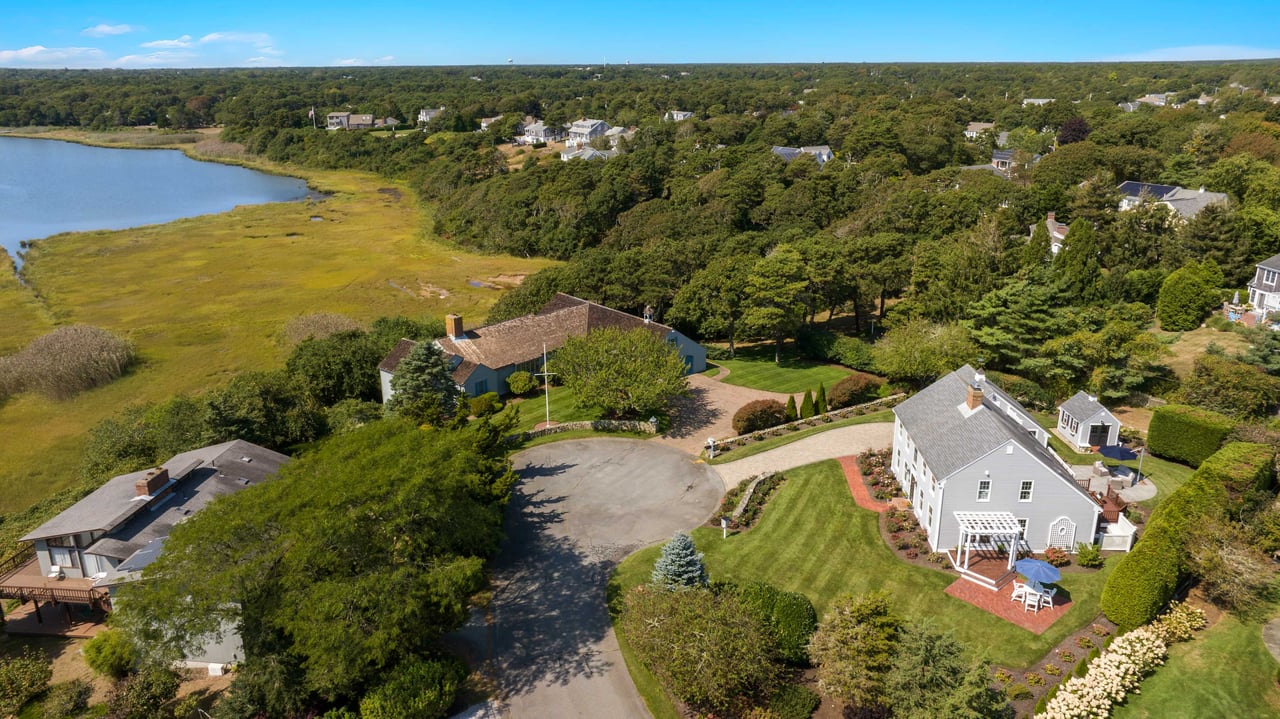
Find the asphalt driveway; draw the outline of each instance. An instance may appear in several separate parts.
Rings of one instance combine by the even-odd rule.
[[[645,717],[649,715],[628,674],[608,618],[605,597],[607,577],[620,560],[637,549],[670,537],[675,531],[693,528],[713,513],[724,487],[716,472],[677,449],[643,441],[622,439],[592,439],[551,443],[516,454],[513,461],[523,480],[515,488],[507,516],[507,539],[496,565],[490,651],[511,717]]]

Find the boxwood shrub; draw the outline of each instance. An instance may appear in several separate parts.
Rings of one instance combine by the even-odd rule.
[[[780,719],[809,719],[820,705],[821,699],[819,695],[807,687],[793,684],[786,684],[777,691],[769,700],[769,710]]]
[[[1212,454],[1217,451],[1226,437],[1236,426],[1234,420],[1216,412],[1186,405],[1167,405],[1154,409],[1148,436],[1148,445],[1152,453],[1158,456],[1197,467]]]
[[[781,590],[767,583],[755,582],[739,588],[739,592],[745,604],[753,609],[771,631],[776,640],[779,656],[790,664],[799,665],[809,664],[808,643],[817,627],[817,614],[809,599],[801,594]]]

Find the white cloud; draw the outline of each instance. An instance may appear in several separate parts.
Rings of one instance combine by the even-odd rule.
[[[391,63],[395,60],[394,56],[388,55],[370,61],[360,58],[348,58],[338,59],[333,62],[333,65],[346,67],[357,66],[385,65]]]
[[[139,29],[127,24],[122,24],[112,25],[103,23],[80,31],[82,35],[97,38],[110,36],[121,35],[136,31]]]
[[[177,38],[173,39],[149,41],[141,44],[141,47],[148,48],[185,48],[193,46],[192,36],[185,34]]]
[[[1136,62],[1148,61],[1152,62],[1181,61],[1265,59],[1280,58],[1280,49],[1272,49],[1230,45],[1199,45],[1156,49],[1106,58],[1107,61]]]
[[[261,46],[263,47],[256,48],[264,55],[275,57],[279,57],[285,55],[284,51],[279,50],[271,46]]]
[[[395,61],[394,56],[389,55],[381,57],[375,60],[375,64],[389,64]]]
[[[235,43],[250,44],[260,47],[269,47],[273,44],[269,34],[265,33],[241,32],[212,32],[198,39],[199,44],[222,43]]]
[[[117,59],[112,63],[112,67],[151,67],[166,66],[189,61],[196,57],[192,52],[157,51],[152,53],[127,55]]]
[[[50,48],[39,45],[13,50],[0,50],[0,65],[19,65],[49,67],[80,67],[97,63],[99,67],[104,54],[99,48],[76,47]]]

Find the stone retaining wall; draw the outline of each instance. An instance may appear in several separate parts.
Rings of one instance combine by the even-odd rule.
[[[647,434],[657,434],[657,424],[645,421],[599,420],[567,422],[508,436],[507,441],[514,444],[544,436],[571,431],[588,430],[604,432],[635,432]]]
[[[751,441],[757,437],[765,438],[775,436],[774,432],[788,433],[822,425],[824,417],[835,421],[865,414],[882,409],[891,408],[906,398],[905,394],[900,393],[869,402],[835,410],[823,414],[760,430],[744,435],[715,440],[715,451],[717,455],[734,450],[739,440]]]

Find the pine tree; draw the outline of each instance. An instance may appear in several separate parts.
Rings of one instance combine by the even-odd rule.
[[[806,390],[799,410],[801,419],[805,419],[813,416],[814,412],[814,400],[811,390]]]
[[[814,401],[814,411],[815,415],[825,414],[828,410],[827,398],[824,383],[820,383]]]
[[[1044,267],[1051,257],[1051,238],[1044,221],[1036,224],[1031,236],[1022,253],[1022,266],[1028,271]]]
[[[440,349],[430,342],[419,342],[401,362],[391,380],[391,386],[394,392],[387,406],[389,411],[409,417],[416,421],[437,424],[453,416],[457,408],[462,395],[450,374],[449,366]]]
[[[786,422],[792,422],[798,419],[797,409],[794,396],[788,396],[785,408],[785,418]]]
[[[661,554],[655,565],[651,578],[652,583],[671,589],[692,588],[705,586],[709,583],[708,575],[703,559],[703,554],[697,552],[693,540],[687,533],[677,532],[670,541],[662,547]]]

